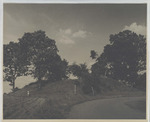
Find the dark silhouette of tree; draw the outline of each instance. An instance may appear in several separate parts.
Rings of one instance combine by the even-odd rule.
[[[98,86],[98,80],[95,79],[95,75],[94,77],[90,72],[89,74],[89,69],[88,69],[86,64],[84,63],[85,64],[80,64],[78,65],[74,63],[75,64],[70,65],[69,67],[70,73],[71,73],[75,76],[77,76],[82,85],[82,89],[85,94],[93,93],[91,94],[95,95],[95,91],[97,90]]]
[[[82,83],[83,85],[84,79],[82,78],[84,78],[87,73],[88,75],[88,69],[86,64],[84,63],[85,64],[81,64],[77,65],[76,63],[74,63],[68,67],[68,69],[69,73],[76,77],[78,77],[78,80],[74,80],[74,94],[78,93],[77,92],[77,87],[79,87]]]
[[[21,50],[20,45],[19,43],[10,42],[9,44],[6,44],[2,47],[4,47],[3,50],[4,48],[3,52],[4,50],[4,62],[3,60],[4,64],[3,62],[4,70],[3,69],[4,73],[4,81],[6,81],[10,82],[10,85],[12,85],[14,91],[15,87],[15,82],[16,78],[23,75],[27,75],[27,72],[29,63],[26,59],[26,56],[23,54],[21,54]]]
[[[69,68],[70,73],[71,73],[75,76],[76,76],[80,79],[86,74],[88,73],[88,69],[86,64],[85,63],[83,64],[78,65],[74,63],[75,64],[70,65]]]
[[[105,56],[103,52],[101,55],[101,56],[96,59],[96,63],[93,64],[91,68],[92,74],[96,76],[94,77],[101,75],[106,75],[107,67],[106,68],[107,64],[107,61]]]
[[[138,72],[146,69],[146,39],[145,37],[141,35],[137,35],[137,34],[128,30],[112,35],[110,35],[110,44],[109,44],[104,47],[104,50],[101,56],[97,58],[97,62],[92,66],[92,72],[103,74],[105,74],[101,72],[106,72],[107,76],[110,76],[116,79],[120,80],[124,80],[128,81],[133,84],[135,83],[138,76]]]
[[[91,51],[91,55],[89,56],[93,59],[96,59],[98,55],[96,51],[92,50]]]
[[[65,59],[63,60],[62,61],[59,55],[58,58],[54,60],[53,64],[52,62],[49,62],[47,69],[47,73],[45,75],[46,79],[50,80],[51,81],[55,81],[59,80],[66,79],[68,78],[67,74],[68,75],[67,67],[68,69],[68,63]]]
[[[25,53],[26,51],[26,54],[30,63],[34,67],[32,73],[35,79],[36,77],[39,83],[39,87],[41,87],[42,81],[45,78],[47,78],[47,80],[52,81],[64,78],[66,78],[66,72],[67,66],[68,64],[66,60],[62,60],[60,56],[58,54],[58,50],[54,40],[47,37],[44,31],[39,30],[32,33],[25,33],[22,38],[19,39],[20,45],[22,49],[22,53]]]

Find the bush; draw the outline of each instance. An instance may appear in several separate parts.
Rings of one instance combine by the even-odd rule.
[[[83,93],[88,94],[92,93],[91,86],[86,84],[87,85],[83,85],[82,89]]]

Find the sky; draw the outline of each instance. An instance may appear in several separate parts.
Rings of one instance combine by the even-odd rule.
[[[141,34],[146,35],[146,23],[147,17],[146,8],[146,4],[4,4],[4,8],[3,41],[4,44],[8,44],[11,41],[18,42],[18,38],[21,38],[25,32],[33,32],[38,30],[42,30],[46,32],[46,34],[49,38],[54,39],[59,50],[59,55],[70,63],[71,65],[74,61],[78,64],[86,62],[89,68],[95,61],[90,58],[90,51],[95,50],[100,55],[103,51],[104,46],[109,43],[109,38],[110,34],[115,34],[127,29],[136,32],[137,34]]]

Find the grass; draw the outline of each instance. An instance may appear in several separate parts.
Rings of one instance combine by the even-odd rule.
[[[91,95],[93,94],[87,95],[85,95],[82,91],[80,86],[77,87],[77,94],[74,94],[74,85],[73,80],[66,80],[50,83],[49,83],[44,86],[39,90],[36,83],[33,83],[24,87],[22,89],[4,96],[4,105],[3,109],[4,115],[4,119],[62,119],[67,118],[68,113],[71,107],[76,104],[87,101],[96,99],[100,99],[113,97],[128,96],[137,96],[141,95],[141,96],[145,95],[145,92],[138,91],[135,89],[130,89],[122,84],[122,85],[116,81],[106,78],[101,78],[104,82],[101,93],[94,96]],[[30,91],[30,95],[28,98],[27,95],[27,91]]]

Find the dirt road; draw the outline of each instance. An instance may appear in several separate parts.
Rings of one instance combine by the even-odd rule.
[[[90,101],[80,104],[73,106],[69,114],[69,119],[145,119],[146,117],[146,107],[145,97],[121,97],[121,98],[103,99]]]

